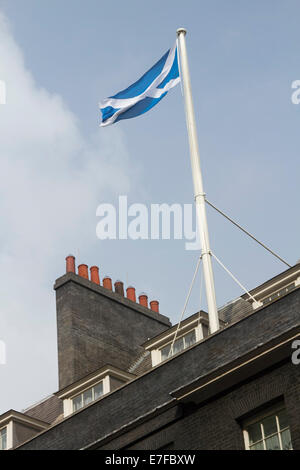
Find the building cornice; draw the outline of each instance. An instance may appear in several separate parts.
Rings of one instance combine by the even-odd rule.
[[[287,285],[287,284],[297,280],[298,277],[300,277],[300,263],[294,266],[276,276],[250,291],[250,294],[258,301],[267,296],[273,292]],[[240,297],[246,300],[251,302],[253,301],[248,294],[244,294]]]
[[[254,375],[275,365],[285,360],[290,359],[292,354],[291,343],[295,340],[300,339],[300,326],[298,326],[262,345],[233,361],[217,369],[206,375],[199,377],[192,382],[181,387],[171,392],[171,396],[177,399],[178,401],[199,403],[207,400],[212,397],[241,382],[248,379]]]

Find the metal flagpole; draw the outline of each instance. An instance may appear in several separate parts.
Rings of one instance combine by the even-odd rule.
[[[203,188],[202,176],[200,166],[200,159],[194,111],[189,70],[185,40],[186,30],[180,27],[177,32],[179,47],[180,67],[181,77],[183,84],[187,128],[189,141],[191,162],[193,178],[195,203],[202,250],[203,269],[205,278],[206,292],[208,308],[210,330],[211,334],[219,329],[219,321],[217,309],[210,247],[206,214],[205,199],[205,194]]]

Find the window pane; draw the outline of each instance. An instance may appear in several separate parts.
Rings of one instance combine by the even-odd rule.
[[[80,395],[76,397],[73,400],[73,411],[76,411],[82,407],[82,395]]]
[[[257,443],[251,446],[250,445],[250,450],[264,450],[263,442],[261,441]]]
[[[278,415],[280,429],[283,429],[288,427],[288,422],[287,415],[285,410],[281,410],[277,415]]]
[[[289,428],[281,433],[282,444],[283,450],[292,450],[291,438]]]
[[[169,356],[170,349],[170,345],[167,346],[161,349],[161,357],[162,361],[167,359]]]
[[[276,416],[274,415],[263,420],[262,422],[264,430],[265,437],[269,436],[277,432]]]
[[[247,428],[247,429],[249,436],[249,442],[250,446],[254,443],[261,440],[262,438],[261,428],[260,423],[256,423],[251,425]]]
[[[94,400],[95,400],[100,397],[103,393],[103,384],[101,381],[100,383],[94,386]]]
[[[7,446],[7,428],[5,428],[0,431],[0,450],[6,450]]]
[[[175,341],[173,348],[173,354],[175,354],[183,350],[184,349],[183,338],[179,338],[179,339]]]
[[[190,346],[196,342],[196,338],[195,331],[194,329],[193,331],[184,336],[185,348],[189,347]]]
[[[93,389],[88,389],[90,390],[86,390],[83,394],[83,404],[84,406],[87,405],[93,401],[92,390]]]
[[[279,438],[277,434],[276,435],[269,438],[265,440],[266,445],[266,449],[269,450],[280,450]]]

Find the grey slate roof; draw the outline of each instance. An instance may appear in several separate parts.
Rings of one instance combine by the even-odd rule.
[[[58,421],[58,418],[63,417],[63,403],[61,399],[54,395],[52,395],[44,400],[23,411],[24,414],[34,418],[39,419],[47,423],[52,424]]]
[[[151,354],[149,351],[145,351],[144,353],[135,360],[128,370],[128,372],[132,373],[138,376],[148,371],[152,368]]]
[[[229,324],[233,323],[240,320],[254,311],[252,305],[252,304],[240,297],[225,305],[218,310],[219,316],[222,320]]]

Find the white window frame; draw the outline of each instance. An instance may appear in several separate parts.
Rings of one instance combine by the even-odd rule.
[[[0,435],[5,429],[6,433],[6,446],[5,448],[1,448],[0,450],[7,450],[8,444],[7,446],[8,433],[7,426],[3,426],[5,427],[1,427],[0,430]]]
[[[130,373],[121,370],[117,368],[112,366],[108,367],[103,367],[93,374],[89,375],[83,379],[63,389],[56,393],[56,396],[62,400],[63,400],[64,414],[64,418],[72,414],[73,414],[73,405],[72,400],[77,396],[89,389],[95,386],[101,382],[103,383],[103,395],[95,400],[101,399],[105,395],[112,391],[111,382],[111,378],[115,378],[121,380],[124,384],[136,378],[136,376]],[[92,401],[90,404],[84,406],[86,407],[93,403]],[[84,409],[84,407],[78,410]]]
[[[63,404],[64,406],[64,415],[65,417],[70,415],[81,410],[87,406],[88,406],[96,401],[97,400],[94,400],[87,405],[83,405],[82,407],[75,411],[73,409],[73,399],[74,399],[80,395],[81,395],[86,391],[91,389],[101,383],[103,383],[103,392],[101,396],[101,397],[110,392],[110,383],[109,374],[102,379],[92,385],[90,385],[64,400]]]
[[[12,426],[13,428],[13,423],[11,420],[10,422],[0,428],[0,432],[1,431],[4,429],[6,429],[6,449],[2,449],[4,450],[8,450],[12,448],[13,446],[13,432]]]
[[[87,392],[91,391],[92,393],[92,398],[90,402],[87,404],[89,404],[95,401],[101,396],[103,396],[104,392],[104,387],[103,380],[101,380],[101,381],[95,384],[94,385],[83,390],[79,393],[71,398],[72,402],[72,404],[73,412],[77,411],[87,405],[84,404],[84,396],[85,392]],[[95,394],[94,389],[96,387],[101,384],[102,384],[102,392],[100,396],[98,398],[95,398]],[[74,400],[79,397],[81,398],[81,406],[76,411],[74,408]]]
[[[244,422],[243,425],[243,433],[245,445],[245,450],[251,450],[249,438],[249,434],[246,428],[253,424],[259,423],[261,430],[262,438],[259,442],[263,442],[263,450],[267,450],[266,447],[266,439],[277,435],[279,440],[280,450],[283,450],[281,435],[282,432],[286,430],[290,430],[289,424],[286,428],[280,429],[278,414],[280,411],[285,410],[286,412],[286,408],[283,403],[270,409],[257,415],[251,419]],[[277,432],[269,436],[265,437],[264,430],[262,423],[264,419],[275,415],[276,421]]]
[[[167,359],[163,359],[162,358],[161,350],[171,344],[174,338],[175,332],[174,333],[169,341],[161,345],[159,348],[151,350],[151,355],[152,365],[153,367],[161,363],[166,361]],[[202,325],[200,322],[199,324],[179,335],[176,339],[177,340],[184,337],[189,334],[193,331],[195,331],[195,344],[202,340],[204,337]],[[168,359],[173,358],[174,354],[173,353]],[[185,351],[188,348],[184,348],[181,352]]]

